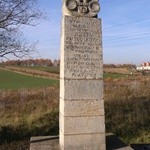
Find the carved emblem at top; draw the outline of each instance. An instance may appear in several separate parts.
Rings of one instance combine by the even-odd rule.
[[[93,17],[97,16],[97,15],[100,10],[100,5],[98,1],[100,0],[64,0],[64,6],[68,14],[74,16],[78,16]]]

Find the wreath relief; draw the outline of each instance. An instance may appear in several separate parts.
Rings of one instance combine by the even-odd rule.
[[[64,4],[66,8],[67,9],[69,14],[73,16],[82,16],[89,17],[93,17],[97,16],[98,12],[100,11],[100,7],[99,0],[64,0]]]

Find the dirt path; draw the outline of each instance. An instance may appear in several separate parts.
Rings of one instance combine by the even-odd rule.
[[[11,71],[22,74],[27,75],[38,77],[46,78],[55,79],[59,79],[59,74],[44,72],[46,71],[42,71],[31,69],[23,68],[15,67],[11,67],[13,66],[9,67],[8,66],[4,68],[0,68],[1,69]]]

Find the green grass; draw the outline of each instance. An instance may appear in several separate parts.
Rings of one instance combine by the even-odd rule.
[[[118,73],[104,73],[104,79],[111,78],[112,79],[123,78],[127,78],[128,76],[129,75]]]
[[[20,68],[24,68],[36,70],[43,71],[50,73],[54,73],[59,74],[59,67],[53,66],[48,67],[50,66],[20,66]],[[17,67],[18,67],[18,66],[17,65]]]
[[[59,74],[60,72],[60,68],[56,66],[17,66],[15,67],[26,69],[30,69],[34,70],[43,71],[45,72]],[[127,74],[115,73],[104,73],[104,79],[115,79],[124,78],[128,78],[128,75]]]
[[[35,88],[40,87],[51,86],[58,85],[59,81],[58,80],[54,80],[48,79],[37,77],[26,75],[21,74],[12,72],[11,71],[1,70],[0,68],[0,90],[14,89],[27,88]]]

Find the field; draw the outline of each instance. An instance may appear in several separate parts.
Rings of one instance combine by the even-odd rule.
[[[22,66],[21,68],[24,68],[38,70],[43,71],[51,73],[59,74],[59,67],[51,66],[52,67],[44,66],[23,66],[25,67]]]
[[[58,79],[59,77],[59,68],[57,67],[44,67],[44,66],[42,67],[38,66],[40,67],[33,66],[35,67],[29,66],[5,66],[4,68],[7,70],[9,70],[20,73],[27,74],[32,76],[41,77],[54,79]]]
[[[34,88],[28,87],[30,88],[21,88],[14,90],[0,90],[0,150],[28,150],[29,146],[29,140],[31,136],[46,135],[51,135],[58,134],[59,103],[59,86],[58,80],[54,80],[54,82],[50,81],[49,86],[45,83],[42,87],[34,86]],[[116,134],[120,138],[128,144],[133,143],[150,143],[150,128],[149,124],[150,120],[149,116],[150,116],[150,76],[132,76],[124,74],[118,73],[105,73],[104,87],[105,97],[106,128],[106,131]],[[5,77],[6,72],[5,71],[3,78]],[[12,74],[8,77],[11,78]],[[38,78],[39,79],[43,80],[43,78]],[[21,76],[23,74],[17,74]],[[36,79],[37,77],[31,77]],[[1,71],[0,74],[1,77]]]
[[[6,70],[0,69],[0,90],[14,89],[27,88],[35,88],[40,87],[51,86],[58,85],[58,80],[51,79],[50,81],[50,79],[46,79],[32,76],[21,74],[13,72]]]
[[[116,134],[117,136],[121,138],[127,143],[150,143],[150,128],[149,124],[150,120],[149,115],[150,117],[150,83],[150,79],[142,79],[137,78],[137,80],[131,80],[109,81],[105,81],[105,102],[106,124],[106,128],[107,132],[111,132]]]

